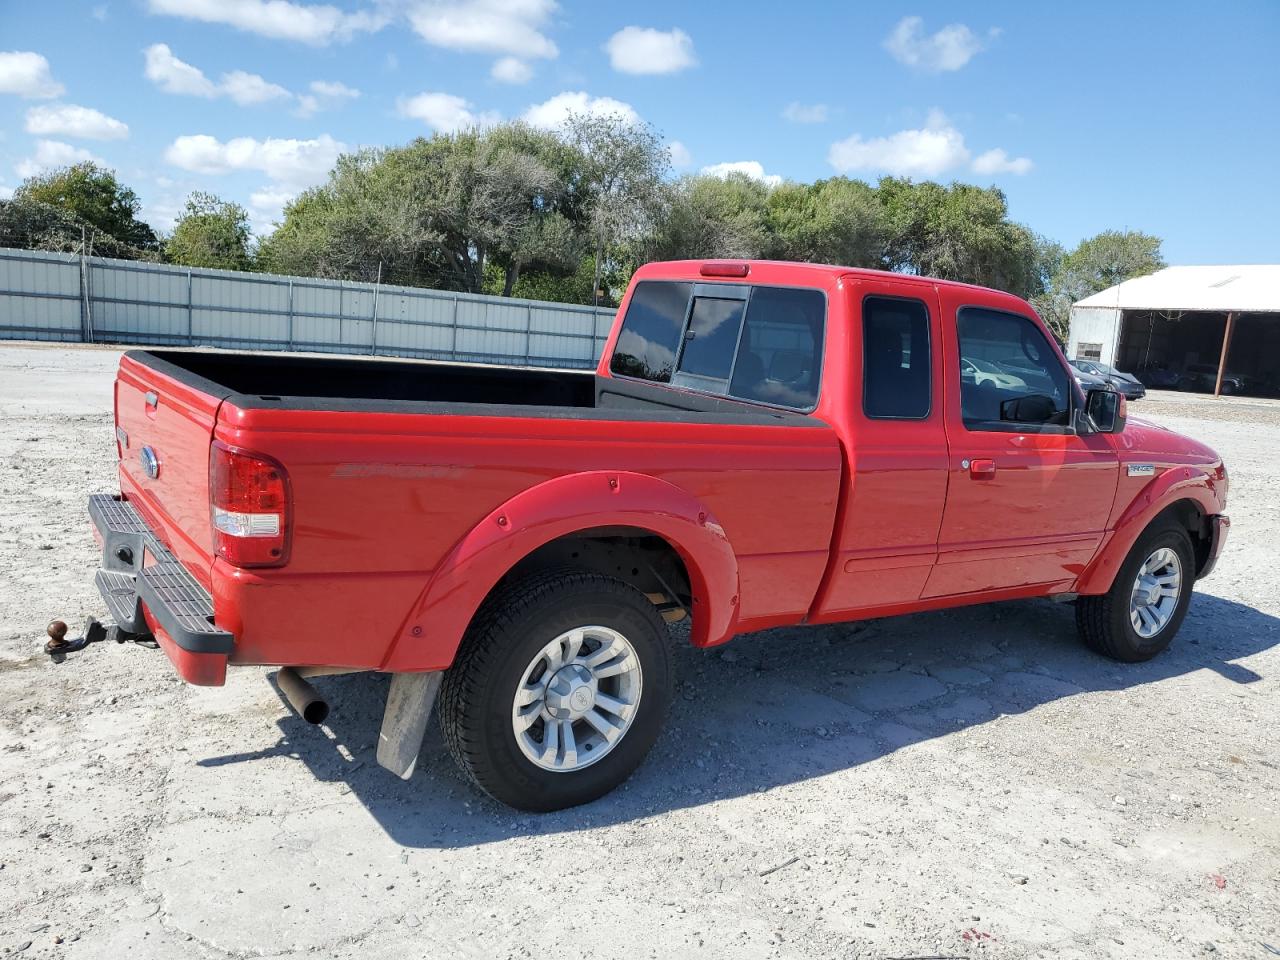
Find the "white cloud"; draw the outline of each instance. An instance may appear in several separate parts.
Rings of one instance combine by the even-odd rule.
[[[309,117],[323,109],[334,108],[361,96],[361,92],[338,81],[312,81],[309,86],[310,93],[297,95],[298,107],[295,113],[301,117]]]
[[[856,134],[831,145],[827,160],[840,173],[860,171],[879,171],[900,176],[936,176],[967,162],[970,155],[962,134],[939,111],[932,111],[924,128],[900,131],[887,137],[866,140]]]
[[[42,136],[66,136],[84,139],[111,140],[127,138],[129,133],[128,125],[94,109],[70,104],[55,104],[47,106],[36,106],[29,109],[26,115],[25,129],[29,133]]]
[[[942,72],[959,70],[987,45],[965,24],[949,24],[931,35],[924,33],[923,19],[918,16],[906,16],[898,23],[882,45],[897,60],[905,65],[929,72]],[[1000,34],[998,28],[988,32],[988,40]]]
[[[163,91],[173,94],[198,96],[209,99],[225,97],[244,107],[285,100],[297,100],[297,116],[308,117],[319,111],[360,96],[360,92],[337,81],[313,81],[309,87],[310,93],[296,95],[281,85],[269,81],[259,75],[240,70],[224,73],[216,85],[198,68],[177,58],[166,44],[157,43],[145,50],[146,76]]]
[[[671,141],[668,145],[668,150],[671,162],[673,167],[680,168],[689,166],[692,162],[692,155],[686,146],[681,141]]]
[[[100,4],[94,6],[92,9],[91,14],[95,20],[102,21],[106,21],[108,18],[108,4]]]
[[[282,86],[267,81],[258,75],[236,70],[224,75],[220,89],[236,103],[243,106],[254,105],[281,99],[292,99],[292,94]]]
[[[497,81],[510,84],[525,84],[532,78],[533,72],[530,66],[519,58],[507,56],[497,60],[491,68],[491,76]]]
[[[995,148],[981,154],[974,159],[972,165],[972,171],[980,175],[995,175],[1006,173],[1017,175],[1026,175],[1033,167],[1033,163],[1030,158],[1024,157],[1011,158],[1003,148]]]
[[[807,105],[796,102],[792,102],[785,107],[782,113],[782,117],[789,122],[804,124],[817,124],[826,122],[829,117],[829,107],[825,104],[815,104]]]
[[[336,101],[355,99],[361,97],[361,92],[338,81],[317,81],[310,82],[309,89],[314,95]]]
[[[298,191],[284,188],[274,184],[250,193],[248,211],[253,232],[259,235],[270,234],[276,223],[283,221],[283,207],[296,197]]]
[[[18,176],[24,179],[54,168],[63,167],[82,162],[90,162],[105,166],[105,161],[86,150],[63,142],[41,139],[37,143],[34,155],[24,159],[16,165],[15,170]]]
[[[676,73],[697,64],[692,40],[688,34],[677,28],[665,32],[656,29],[627,26],[611,36],[604,46],[614,69],[622,73],[648,75]]]
[[[145,77],[166,93],[215,98],[219,92],[217,86],[210,81],[201,70],[177,58],[166,43],[156,43],[145,49]]]
[[[558,6],[553,0],[418,0],[408,9],[408,19],[415,32],[429,44],[453,50],[502,54],[524,59],[538,58],[551,59],[558,56],[558,47],[542,32]]]
[[[165,160],[176,167],[201,174],[216,175],[239,171],[258,171],[266,174],[272,181],[285,187],[305,187],[323,180],[341,153],[347,150],[346,145],[325,134],[310,140],[268,138],[262,141],[249,137],[234,138],[224,143],[209,135],[191,135],[177,137],[165,152]]]
[[[151,13],[170,15],[207,23],[228,25],[244,31],[271,38],[293,40],[315,45],[325,45],[336,40],[346,39],[358,32],[378,31],[390,21],[385,12],[364,10],[348,13],[333,5],[297,3],[290,0],[148,0]]]
[[[27,99],[49,99],[61,95],[65,88],[53,78],[49,63],[45,57],[35,52],[23,51],[0,52],[0,94],[15,94]]]
[[[11,199],[15,191],[15,188],[0,184],[0,200],[7,200]]]
[[[782,183],[783,179],[780,175],[772,174],[766,174],[763,166],[759,161],[746,161],[726,162],[703,167],[700,172],[704,175],[725,178],[732,174],[740,174],[761,182],[770,187],[776,187]]]
[[[631,105],[608,97],[592,97],[582,91],[561,93],[544,102],[530,106],[522,116],[531,125],[542,128],[553,129],[560,127],[573,115],[607,116],[616,114],[629,124],[639,124],[640,116]]]
[[[397,103],[397,111],[402,116],[420,120],[437,132],[452,133],[462,130],[490,126],[498,122],[500,118],[495,112],[474,113],[470,102],[461,97],[441,92],[425,92],[409,98],[401,98]]]

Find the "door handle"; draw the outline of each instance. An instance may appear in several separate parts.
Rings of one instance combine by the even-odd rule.
[[[961,466],[968,469],[971,479],[980,480],[985,480],[993,478],[996,472],[995,460],[989,459],[975,459],[962,461]]]

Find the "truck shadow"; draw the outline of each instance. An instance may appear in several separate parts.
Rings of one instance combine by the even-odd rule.
[[[290,714],[279,721],[281,741],[265,751],[199,760],[201,766],[217,766],[284,754],[299,757],[319,780],[344,782],[391,839],[408,848],[455,848],[526,836],[584,830],[765,791],[855,767],[919,743],[1082,694],[1102,691],[1123,692],[1208,669],[1232,684],[1250,684],[1262,678],[1236,661],[1280,644],[1280,619],[1232,601],[1197,593],[1180,634],[1170,650],[1146,664],[1119,664],[1095,655],[1078,644],[1071,606],[1025,601],[829,627],[780,629],[742,637],[715,651],[699,651],[679,642],[676,657],[679,682],[665,731],[644,766],[618,791],[586,806],[554,814],[524,815],[484,797],[462,778],[432,725],[414,779],[405,783],[375,765],[374,754],[388,679],[369,675],[318,678],[314,683],[333,703],[327,735]]]

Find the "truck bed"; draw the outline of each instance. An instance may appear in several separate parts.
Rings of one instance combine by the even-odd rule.
[[[191,351],[129,351],[128,357],[220,400],[229,400],[242,409],[259,408],[502,415],[491,406],[506,407],[511,415],[565,417],[591,419],[690,419],[736,422],[817,423],[811,417],[757,403],[700,394],[639,382],[600,377],[593,373],[377,359]]]

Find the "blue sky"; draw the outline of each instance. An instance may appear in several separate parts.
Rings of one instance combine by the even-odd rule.
[[[807,181],[840,173],[872,180],[885,173],[997,185],[1008,194],[1013,218],[1069,246],[1103,229],[1129,227],[1160,235],[1170,263],[1280,262],[1280,2],[1251,2],[903,3],[591,3],[574,0],[123,0],[35,3],[0,0],[0,197],[33,171],[88,156],[103,160],[140,194],[150,222],[167,229],[189,191],[202,188],[246,205],[258,229],[267,229],[287,198],[322,179],[337,152],[359,146],[397,144],[434,130],[521,116],[551,126],[569,109],[622,110],[651,123],[672,143],[678,173],[736,164],[754,175]]]

